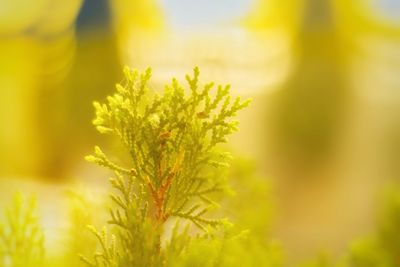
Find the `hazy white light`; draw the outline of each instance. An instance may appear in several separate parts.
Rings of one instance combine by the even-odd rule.
[[[241,16],[245,15],[249,10],[252,0],[200,0],[202,1],[194,0],[163,0],[162,3],[166,13],[167,18],[173,27],[181,29],[188,29],[201,28],[214,27],[236,19]]]

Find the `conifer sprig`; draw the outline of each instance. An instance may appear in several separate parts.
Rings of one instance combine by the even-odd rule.
[[[229,154],[215,151],[216,145],[227,141],[227,136],[236,131],[238,122],[233,119],[238,111],[248,106],[250,100],[242,101],[238,98],[231,100],[230,86],[218,86],[213,93],[214,83],[209,83],[204,86],[199,86],[199,69],[195,67],[193,76],[186,75],[188,86],[187,91],[174,78],[161,95],[149,90],[148,84],[151,77],[150,68],[141,74],[138,70],[124,69],[125,78],[124,82],[116,85],[116,92],[104,103],[94,102],[96,117],[93,122],[99,132],[104,134],[110,133],[118,137],[131,159],[131,166],[123,167],[109,160],[100,148],[96,146],[94,155],[88,156],[87,160],[108,168],[116,175],[110,181],[117,193],[110,196],[116,207],[111,209],[111,219],[109,223],[116,225],[120,231],[130,233],[119,235],[122,245],[131,248],[138,247],[142,258],[141,265],[146,257],[154,264],[155,259],[144,255],[148,252],[157,254],[160,250],[160,238],[164,223],[171,217],[179,217],[190,221],[202,229],[220,224],[222,220],[209,219],[205,216],[212,202],[210,195],[224,190],[224,178],[216,175],[217,169],[228,165]],[[133,263],[132,255],[121,255],[129,263]],[[148,250],[144,249],[143,242],[148,245]],[[156,233],[149,239],[149,232]],[[101,237],[100,232],[95,235]],[[153,231],[147,231],[149,227]]]
[[[36,213],[36,200],[34,197],[26,198],[20,193],[18,193],[14,196],[12,205],[6,210],[4,223],[0,223],[0,266],[27,267],[35,267],[43,265],[44,249],[44,235]]]

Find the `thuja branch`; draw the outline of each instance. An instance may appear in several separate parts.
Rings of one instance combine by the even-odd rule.
[[[26,198],[21,193],[17,193],[14,197],[12,205],[6,209],[4,222],[0,222],[0,266],[17,266],[32,267],[43,266],[44,250],[44,234],[37,215],[36,200],[34,197]]]
[[[224,190],[224,178],[214,175],[218,168],[226,168],[229,157],[226,153],[216,152],[215,147],[220,143],[226,142],[227,136],[236,131],[238,122],[233,120],[238,111],[248,106],[249,100],[243,101],[238,98],[232,100],[230,94],[230,86],[214,86],[213,82],[203,86],[199,86],[199,69],[195,68],[192,76],[187,75],[186,80],[188,85],[186,90],[175,78],[170,85],[166,85],[162,95],[149,90],[148,85],[151,75],[150,68],[141,74],[138,70],[124,69],[125,79],[123,83],[116,85],[116,92],[103,103],[95,102],[96,117],[93,122],[99,132],[116,135],[131,158],[131,166],[121,166],[111,161],[99,147],[95,147],[95,154],[86,159],[114,171],[115,177],[110,181],[116,192],[110,196],[116,207],[111,209],[111,223],[117,225],[121,231],[129,231],[128,235],[120,235],[123,244],[129,245],[130,251],[140,239],[150,240],[146,231],[148,224],[154,234],[157,245],[164,224],[170,217],[178,217],[189,220],[203,230],[207,226],[217,226],[222,220],[205,218],[213,194]],[[129,260],[133,260],[130,254]]]

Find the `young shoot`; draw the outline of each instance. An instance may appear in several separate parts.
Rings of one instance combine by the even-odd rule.
[[[227,137],[238,129],[238,122],[234,120],[238,112],[249,105],[249,100],[243,101],[239,98],[231,99],[230,86],[216,86],[212,83],[208,83],[203,86],[199,85],[199,69],[195,68],[192,76],[186,75],[187,88],[179,84],[175,78],[170,85],[166,85],[162,95],[149,90],[150,68],[142,73],[136,70],[124,68],[125,79],[123,83],[116,85],[116,92],[103,103],[94,102],[96,116],[93,123],[100,133],[116,136],[131,159],[129,166],[123,166],[110,160],[100,147],[95,147],[94,154],[85,158],[89,161],[110,169],[115,175],[110,181],[114,191],[111,198],[115,205],[111,208],[109,224],[114,225],[117,230],[108,243],[107,230],[100,231],[90,228],[100,241],[102,252],[97,254],[92,261],[84,259],[91,266],[158,266],[165,263],[160,239],[166,222],[173,217],[189,221],[202,230],[222,224],[224,220],[206,217],[211,205],[215,205],[212,195],[225,190],[224,177],[220,176],[218,169],[228,166],[229,154],[215,149],[218,144],[227,142]]]

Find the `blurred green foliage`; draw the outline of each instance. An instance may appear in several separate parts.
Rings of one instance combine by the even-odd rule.
[[[175,223],[170,237],[164,237],[162,246],[166,261],[155,264],[169,266],[263,266],[272,267],[289,266],[284,260],[291,255],[285,255],[277,240],[272,239],[269,232],[271,223],[273,201],[269,192],[269,182],[257,176],[253,164],[248,161],[240,159],[232,162],[232,167],[229,172],[230,182],[234,194],[228,197],[224,197],[219,200],[222,206],[217,214],[230,217],[235,224],[225,224],[213,229],[209,227],[206,232],[194,234],[187,224]],[[59,251],[58,255],[48,256],[43,260],[44,250],[43,235],[36,211],[34,198],[27,199],[20,194],[15,195],[13,204],[6,210],[5,216],[0,228],[0,260],[0,266],[4,267],[41,266],[84,266],[77,254],[88,253],[97,247],[94,239],[89,234],[85,225],[97,221],[97,226],[102,220],[102,216],[95,204],[77,191],[69,199],[71,204],[70,223],[71,227],[64,238],[67,251]],[[400,246],[399,226],[400,222],[400,189],[395,185],[390,190],[386,191],[380,206],[376,220],[376,227],[367,237],[359,239],[351,243],[349,249],[338,258],[329,257],[329,251],[319,254],[313,259],[305,263],[294,266],[309,267],[397,267],[399,263],[398,253]],[[93,227],[92,230],[104,244],[112,257],[114,238],[106,232],[97,232]]]
[[[39,221],[36,209],[36,200],[34,197],[26,198],[20,193],[14,195],[13,203],[6,209],[4,222],[0,223],[0,267],[37,267],[42,266],[44,257],[44,236],[42,228]]]
[[[399,253],[400,249],[400,188],[396,185],[392,185],[392,187],[383,194],[383,200],[380,201],[376,221],[376,225],[372,232],[364,238],[360,238],[352,242],[349,246],[348,251],[344,252],[339,259],[335,259],[327,257],[328,254],[322,254],[309,262],[300,266],[309,267],[397,267],[400,263]]]
[[[394,186],[385,193],[378,216],[376,226],[376,231],[367,239],[355,242],[351,247],[349,259],[349,267],[368,267],[372,266],[385,267],[394,267],[400,265],[400,230],[400,189],[398,186]]]

